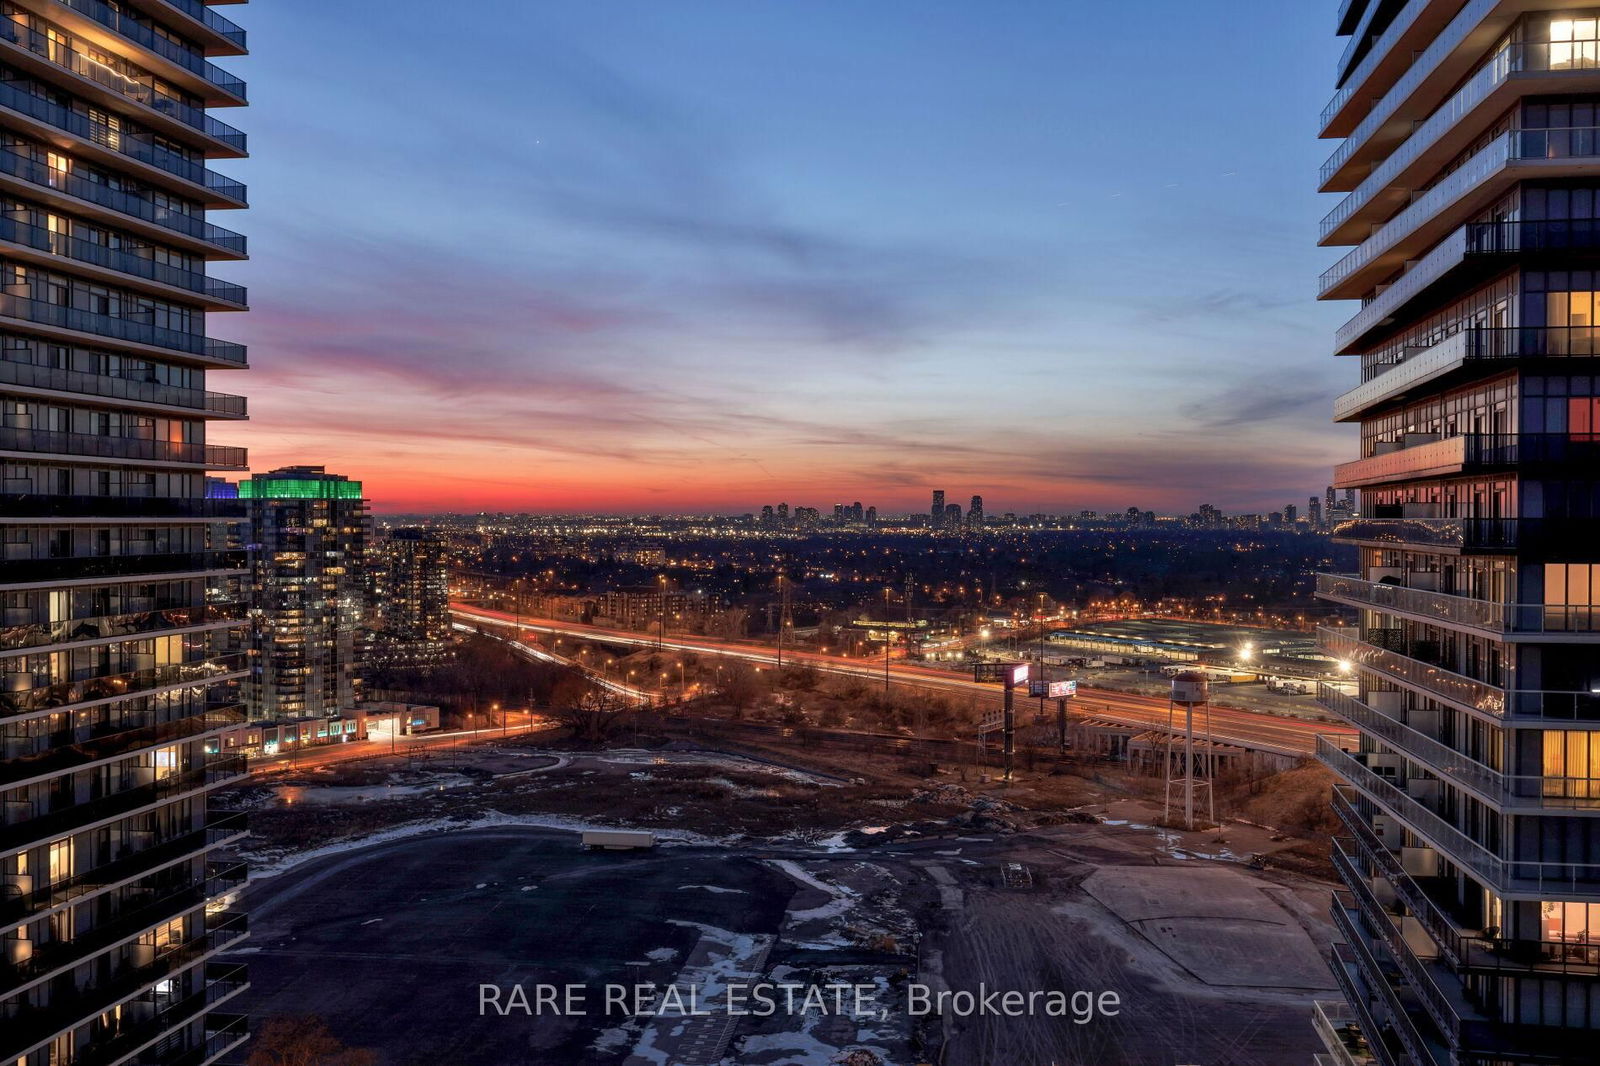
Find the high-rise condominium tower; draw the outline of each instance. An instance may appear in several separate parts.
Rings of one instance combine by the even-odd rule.
[[[1334,802],[1345,827],[1334,857],[1346,886],[1333,911],[1342,936],[1334,965],[1368,1053],[1382,1064],[1594,1063],[1600,1022],[1600,559],[1600,5],[1502,0],[1344,0],[1338,30],[1350,38],[1320,131],[1340,142],[1321,172],[1321,189],[1342,196],[1322,224],[1322,243],[1351,248],[1321,279],[1322,298],[1362,302],[1336,336],[1336,353],[1360,357],[1361,384],[1336,400],[1336,419],[1360,424],[1361,457],[1337,470],[1338,487],[1360,490],[1360,512],[1335,532],[1359,550],[1359,573],[1320,577],[1319,594],[1358,612],[1358,627],[1325,631],[1322,646],[1350,672],[1350,688],[1323,688],[1324,703],[1361,731],[1355,751],[1324,741],[1320,755],[1341,779]],[[1347,1063],[1350,1047],[1334,1038],[1329,1054]]]
[[[411,668],[435,665],[446,657],[452,633],[449,611],[449,548],[441,532],[417,527],[394,528],[369,548],[367,640],[366,661],[375,666]]]
[[[328,473],[321,467],[302,466],[278,469],[240,482],[239,494],[246,505],[252,563],[250,590],[250,674],[244,685],[245,704],[252,720],[336,715],[358,701],[359,677],[356,658],[365,617],[368,520],[361,482]]]
[[[207,443],[210,421],[244,418],[243,399],[211,390],[210,371],[242,369],[244,348],[208,337],[208,313],[244,309],[243,289],[208,276],[208,260],[244,258],[244,237],[207,221],[213,209],[244,207],[244,186],[207,168],[209,157],[243,157],[246,138],[208,109],[245,104],[243,83],[205,58],[244,53],[244,31],[199,0],[5,0],[0,6],[0,523],[5,546],[0,575],[0,1059],[7,1065],[211,1063],[246,1037],[232,1000],[245,987],[243,968],[218,965],[213,956],[243,934],[243,921],[220,902],[243,877],[219,850],[243,835],[237,818],[208,814],[209,793],[243,774],[238,758],[208,754],[220,727],[239,718],[242,553],[229,549],[226,523],[237,503],[206,499],[206,470],[245,468],[243,450]]]

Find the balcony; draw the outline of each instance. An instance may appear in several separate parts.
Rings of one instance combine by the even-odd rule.
[[[211,49],[212,54],[224,52],[241,56],[247,52],[247,41],[246,32],[236,24],[209,7],[201,0],[154,0],[165,11],[177,11],[206,30],[222,43]],[[193,35],[193,25],[183,27]]]
[[[115,32],[171,64],[199,78],[217,92],[212,94],[212,103],[243,105],[246,101],[246,85],[242,80],[206,61],[202,55],[169,38],[158,34],[148,25],[98,0],[55,0],[61,5]]]
[[[1467,438],[1459,436],[1440,440],[1434,440],[1408,447],[1397,447],[1363,459],[1341,464],[1335,468],[1334,483],[1335,488],[1354,488],[1408,480],[1417,480],[1459,474],[1465,469],[1468,456]]]
[[[22,494],[0,495],[0,518],[62,518],[167,519],[176,518],[206,521],[241,519],[245,513],[244,501],[160,497]]]
[[[1390,23],[1371,45],[1365,56],[1342,80],[1338,89],[1321,113],[1321,137],[1349,137],[1357,126],[1356,114],[1351,104],[1376,99],[1375,108],[1388,103],[1398,81],[1408,81],[1416,67],[1416,50],[1434,37],[1444,19],[1449,17],[1449,0],[1412,0],[1402,6]],[[1346,51],[1344,63],[1351,57],[1360,40],[1352,40]]]
[[[1501,554],[1515,552],[1573,555],[1572,561],[1584,561],[1600,534],[1600,520],[1589,518],[1462,518],[1404,517],[1397,515],[1359,518],[1338,524],[1331,533],[1336,540],[1381,547],[1410,545],[1469,553]]]
[[[0,359],[0,384],[70,394],[75,397],[87,395],[166,408],[176,408],[217,418],[239,419],[247,417],[247,401],[241,396],[167,385],[154,381],[81,372]]]
[[[213,656],[193,661],[74,680],[58,681],[26,674],[6,675],[9,687],[0,693],[0,713],[19,714],[69,707],[100,700],[129,698],[154,691],[183,686],[201,687],[243,677],[249,662],[243,654]]]
[[[202,761],[199,768],[171,774],[159,780],[122,789],[101,798],[73,804],[19,821],[12,821],[0,826],[0,848],[19,850],[67,831],[75,832],[147,808],[170,802],[187,794],[196,793],[240,779],[246,774],[245,760],[240,756],[224,756]]]
[[[210,170],[200,163],[160,147],[151,141],[94,123],[84,114],[34,95],[12,83],[0,82],[0,106],[56,131],[67,133],[85,143],[146,165],[190,184],[202,199],[217,207],[246,207],[246,190],[243,184]]]
[[[1577,327],[1464,328],[1428,348],[1396,348],[1392,360],[1364,369],[1364,383],[1340,397],[1334,405],[1335,421],[1353,421],[1382,404],[1412,397],[1444,387],[1456,374],[1475,362],[1528,359],[1600,357],[1600,327]]]
[[[0,765],[0,784],[9,789],[25,782],[40,781],[100,764],[109,767],[140,752],[216,734],[225,727],[243,721],[241,712],[206,712],[201,714],[185,715],[151,722],[155,715],[134,715],[120,723],[99,730],[96,736],[79,741],[52,744],[53,734],[42,732],[30,737],[6,736],[5,742],[9,757]]]
[[[1368,768],[1363,756],[1345,751],[1340,745],[1341,737],[1318,736],[1316,757],[1347,783],[1394,818],[1398,819],[1461,869],[1474,873],[1486,886],[1503,896],[1536,899],[1600,900],[1600,864],[1548,862],[1500,858],[1385,777]]]
[[[242,964],[206,963],[204,971],[204,982],[199,991],[167,1006],[162,1007],[143,1020],[123,1023],[114,1031],[79,1049],[72,1066],[112,1066],[176,1031],[185,1027],[212,1009],[234,998],[249,988],[247,965]]]
[[[141,1056],[132,1066],[206,1066],[249,1040],[248,1019],[246,1015],[217,1013],[206,1017],[205,1040],[183,1051],[164,1051],[157,1054]]]
[[[234,258],[244,258],[247,253],[247,239],[242,235],[207,222],[200,216],[183,213],[157,204],[147,197],[114,189],[76,174],[69,169],[58,169],[8,148],[0,148],[0,173],[28,183],[40,191],[45,191],[100,207],[208,245],[210,250]]]
[[[1410,55],[1391,44],[1376,46],[1368,60],[1402,72],[1353,128],[1321,168],[1321,192],[1351,189],[1358,183],[1363,167],[1389,153],[1446,100],[1449,93],[1472,73],[1472,67],[1500,35],[1498,28],[1508,27],[1512,19],[1507,13],[1490,20],[1505,0],[1469,0],[1447,24],[1433,33],[1411,36],[1420,51]],[[1438,27],[1441,6],[1426,0],[1413,0],[1397,17],[1383,37],[1391,43],[1412,29],[1411,17],[1420,17],[1432,7],[1430,25]],[[1351,77],[1345,87],[1353,90],[1359,79]],[[1328,129],[1344,129],[1347,123],[1329,124]],[[1482,43],[1477,48],[1466,47],[1473,38]],[[1333,113],[1338,116],[1344,105],[1340,104]]]
[[[1355,805],[1351,787],[1335,786],[1333,801],[1334,812],[1352,835],[1350,841],[1335,840],[1335,847],[1344,854],[1345,862],[1355,869],[1357,855],[1391,885],[1407,916],[1416,920],[1434,943],[1441,958],[1458,974],[1468,972],[1512,975],[1570,975],[1588,977],[1600,977],[1600,945],[1575,941],[1520,941],[1486,935],[1480,930],[1464,928],[1404,870],[1399,859],[1381,840]]]
[[[48,256],[64,258],[177,289],[203,297],[208,310],[244,310],[246,305],[246,290],[241,286],[210,277],[203,272],[183,269],[159,262],[147,256],[112,248],[52,231],[0,215],[0,240],[44,253]]]
[[[1443,667],[1368,643],[1358,638],[1353,630],[1318,628],[1319,647],[1336,658],[1353,663],[1361,669],[1462,709],[1498,718],[1503,717],[1506,710],[1506,692],[1502,689],[1453,672]]]
[[[1335,1066],[1369,1066],[1375,1061],[1364,1032],[1361,1028],[1356,1013],[1343,1002],[1335,1003],[1316,1001],[1313,1006],[1313,1027],[1334,1060]]]
[[[245,358],[243,346],[212,340],[204,335],[153,325],[154,311],[136,311],[120,316],[101,314],[12,294],[0,293],[0,317],[8,317],[27,323],[75,333],[85,333],[169,351],[173,351],[216,362],[243,366]]]
[[[1504,810],[1577,812],[1600,810],[1600,779],[1558,777],[1542,775],[1507,775],[1497,772],[1441,741],[1328,685],[1319,685],[1319,703],[1367,735],[1444,779],[1473,792],[1490,805]]]
[[[166,839],[156,838],[150,846],[131,852],[123,851],[113,860],[34,890],[0,898],[0,922],[19,921],[31,914],[57,907],[77,899],[131,882],[181,862],[186,862],[208,850],[241,840],[247,831],[246,816],[240,811],[210,815],[206,828]]]
[[[1363,929],[1358,912],[1336,896],[1331,913],[1334,926],[1349,954],[1341,953],[1335,945],[1336,974],[1348,1000],[1363,1011],[1368,1010],[1362,987],[1372,990],[1382,1005],[1382,1016],[1389,1024],[1386,1030],[1375,1025],[1374,1033],[1391,1032],[1397,1046],[1391,1048],[1380,1041],[1375,1045],[1388,1060],[1406,1066],[1450,1066],[1452,1059],[1447,1048],[1436,1038],[1425,1039],[1411,1011],[1401,998],[1387,976],[1394,968],[1380,965],[1372,943],[1373,936]],[[1355,984],[1343,969],[1343,965],[1351,965],[1360,976],[1361,985]],[[1378,1019],[1368,1014],[1368,1020],[1376,1023]]]
[[[223,623],[244,624],[248,605],[241,603],[209,603],[53,622],[0,627],[0,654],[44,646],[136,638],[157,633],[165,633]]]
[[[103,436],[94,434],[62,433],[5,426],[0,428],[0,451],[63,455],[78,458],[101,458],[113,460],[192,465],[210,469],[248,470],[245,449],[237,447],[164,441],[144,438]]]
[[[177,97],[146,84],[124,76],[75,49],[65,47],[59,39],[50,37],[12,17],[0,18],[0,40],[8,41],[48,64],[67,70],[124,99],[148,109],[157,122],[169,120],[208,137],[220,151],[214,154],[246,156],[246,134],[210,116],[204,108],[191,106]]]
[[[48,1041],[58,1032],[83,1024],[165,977],[178,973],[236,942],[248,932],[244,915],[225,914],[207,918],[212,927],[208,931],[181,945],[173,946],[158,954],[152,962],[142,966],[124,964],[115,968],[109,976],[79,990],[77,995],[52,996],[50,1005],[8,1020],[0,1032],[0,1062],[18,1058]]]
[[[1502,638],[1519,634],[1584,635],[1600,633],[1600,608],[1587,605],[1498,604],[1490,601],[1365,580],[1356,575],[1317,574],[1316,595],[1352,606],[1402,615],[1438,625],[1479,630]]]
[[[1351,354],[1374,329],[1391,324],[1402,308],[1456,271],[1471,265],[1482,266],[1486,272],[1494,270],[1498,258],[1523,255],[1591,252],[1600,247],[1600,220],[1574,220],[1551,222],[1483,222],[1466,224],[1445,237],[1439,244],[1366,303],[1360,312],[1337,330],[1335,354]]]

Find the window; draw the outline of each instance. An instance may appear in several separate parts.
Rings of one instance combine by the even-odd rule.
[[[1597,20],[1593,18],[1581,19],[1553,19],[1550,24],[1550,69],[1581,69],[1592,68],[1597,65]]]
[[[1590,632],[1596,630],[1597,609],[1600,605],[1600,564],[1545,564],[1544,624],[1547,629],[1572,632]]]
[[[1586,731],[1568,731],[1548,730],[1543,733],[1543,796],[1571,799],[1600,799],[1600,734]]]

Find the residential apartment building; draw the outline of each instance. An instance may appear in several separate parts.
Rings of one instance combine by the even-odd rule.
[[[369,521],[361,483],[313,465],[281,468],[242,481],[237,488],[247,513],[247,543],[251,554],[249,672],[243,687],[246,708],[252,721],[331,716],[354,707],[359,699],[358,647],[366,612],[366,568]]]
[[[1335,537],[1359,547],[1359,573],[1319,577],[1319,594],[1356,612],[1356,627],[1324,631],[1323,649],[1352,667],[1357,694],[1324,688],[1322,702],[1361,732],[1354,751],[1325,738],[1320,756],[1341,778],[1333,801],[1344,828],[1333,855],[1345,886],[1332,911],[1341,935],[1333,964],[1348,1003],[1317,1009],[1330,1060],[1409,1064],[1593,1063],[1600,1018],[1600,314],[1600,5],[1529,0],[1343,0],[1338,31],[1349,38],[1320,133],[1339,142],[1321,173],[1321,189],[1341,197],[1321,225],[1322,244],[1350,248],[1321,278],[1321,298],[1361,302],[1336,335],[1336,353],[1359,358],[1361,383],[1335,401],[1336,419],[1360,426],[1360,457],[1338,468],[1337,487],[1360,491],[1360,513],[1337,524]]]
[[[449,613],[449,549],[442,532],[419,527],[400,527],[389,530],[371,546],[368,585],[365,662],[375,667],[415,668],[438,664],[448,655],[453,626]]]
[[[245,417],[243,398],[212,390],[211,372],[244,368],[244,348],[209,336],[210,313],[244,309],[244,290],[207,274],[209,261],[244,259],[245,238],[208,220],[212,210],[245,206],[245,187],[207,168],[208,159],[244,156],[245,136],[210,111],[245,104],[245,85],[206,58],[245,53],[244,31],[199,0],[0,0],[0,538],[0,1061],[10,1066],[211,1063],[246,1039],[234,999],[246,987],[243,967],[219,964],[216,955],[244,935],[244,921],[222,902],[244,875],[223,849],[244,835],[240,817],[209,812],[208,797],[243,774],[242,759],[206,752],[241,713],[244,555],[227,543],[237,504],[206,499],[206,471],[245,468],[243,450],[209,443],[209,424]]]

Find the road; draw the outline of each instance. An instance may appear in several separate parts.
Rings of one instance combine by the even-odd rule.
[[[762,666],[778,665],[778,649],[758,644],[671,635],[659,640],[652,635],[555,619],[543,619],[457,602],[450,607],[458,622],[513,626],[525,632],[689,653],[742,660]],[[1354,731],[1342,725],[1296,719],[1212,705],[1209,736],[1217,741],[1275,754],[1297,756],[1312,754],[1318,734],[1337,734],[1354,739]],[[883,659],[849,658],[806,650],[784,649],[783,662],[790,664],[803,663],[824,672],[882,680],[887,672],[891,682],[995,702],[1001,699],[997,686],[974,682],[939,669],[903,662],[890,662],[886,669]],[[1153,697],[1081,687],[1072,709],[1077,714],[1122,724],[1166,728],[1169,711],[1167,701]]]

